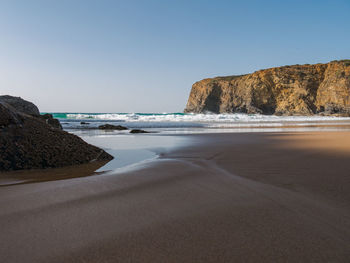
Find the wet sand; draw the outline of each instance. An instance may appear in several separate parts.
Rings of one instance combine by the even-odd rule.
[[[350,132],[314,132],[309,133],[270,133],[185,135],[191,139],[192,144],[175,150],[161,152],[159,160],[143,166],[142,169],[119,173],[55,181],[0,187],[0,262],[349,262],[350,254]]]

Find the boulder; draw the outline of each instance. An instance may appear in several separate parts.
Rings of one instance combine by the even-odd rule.
[[[14,111],[9,108],[8,105],[4,104],[5,103],[0,102],[0,128],[2,129],[9,126],[14,125],[20,126],[22,123],[22,118]]]
[[[105,130],[126,130],[129,128],[119,125],[104,124],[106,125],[102,125],[98,126],[98,129]]]
[[[59,129],[63,130],[62,129],[62,127],[58,119],[53,118],[52,114],[51,114],[45,113],[47,114],[40,115],[40,118],[44,120],[47,124],[54,128]]]
[[[133,129],[129,132],[134,134],[137,133],[150,133],[146,131],[141,129]]]
[[[57,125],[52,123],[52,116],[43,116],[25,113],[17,110],[8,103],[0,101],[0,171],[19,170],[24,169],[53,168],[81,164],[96,161],[105,161],[113,159],[113,157],[101,149],[87,143],[77,136],[61,130]],[[43,120],[51,120],[47,122]]]
[[[38,107],[32,103],[23,99],[19,97],[15,97],[7,95],[2,95],[4,96],[0,96],[0,102],[5,103],[13,107],[17,111],[27,114],[35,116],[41,115],[40,114]]]

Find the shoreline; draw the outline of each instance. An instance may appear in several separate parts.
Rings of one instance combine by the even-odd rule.
[[[164,152],[176,152],[176,149],[181,149],[193,146],[198,143],[198,138],[205,136],[212,137],[231,134],[241,134],[245,135],[254,134],[292,135],[313,134],[323,134],[336,133],[340,134],[350,132],[350,125],[341,125],[320,125],[286,126],[281,129],[274,127],[257,127],[246,129],[245,127],[233,128],[222,128],[200,129],[202,132],[176,133],[152,133],[135,135],[109,131],[95,130],[91,133],[83,129],[73,131],[69,131],[91,144],[104,149],[115,158],[109,162],[97,161],[80,165],[75,165],[58,168],[54,168],[23,170],[0,172],[0,187],[12,186],[12,185],[32,183],[61,180],[107,174],[113,174],[142,169],[145,164],[154,164],[165,156]],[[147,141],[151,137],[163,139],[154,146],[149,144],[156,142],[154,140]],[[106,140],[95,140],[99,137],[106,137]],[[132,146],[125,146],[136,139]],[[346,148],[350,145],[339,145],[341,148]],[[111,138],[116,139],[114,143],[109,142]],[[167,140],[163,138],[176,138]],[[124,141],[123,138],[129,138]],[[294,147],[291,143],[289,146]],[[310,127],[315,129],[308,129]],[[146,139],[146,142],[142,141]]]
[[[171,150],[186,144],[187,139],[181,136],[164,134],[139,134],[135,135],[123,134],[115,134],[103,131],[98,135],[93,133],[81,134],[75,134],[90,144],[99,147],[103,149],[115,158],[109,162],[95,161],[90,163],[56,168],[37,169],[0,172],[0,187],[4,187],[13,186],[21,184],[26,184],[71,179],[85,177],[98,176],[117,173],[126,172],[136,169],[141,169],[142,165],[155,161],[158,159],[161,152]]]
[[[0,238],[4,245],[0,249],[0,259],[10,262],[114,262],[119,258],[127,259],[131,262],[245,262],[249,261],[264,262],[284,262],[288,261],[307,262],[346,262],[350,255],[350,188],[349,180],[350,132],[313,132],[309,133],[254,133],[178,135],[188,138],[192,143],[161,153],[159,159],[146,164],[139,169],[117,173],[64,180],[13,186],[0,188],[1,198],[0,222],[2,226]]]

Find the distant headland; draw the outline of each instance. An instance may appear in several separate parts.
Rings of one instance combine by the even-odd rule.
[[[204,79],[193,84],[186,108],[184,112],[204,113],[202,112],[225,113],[245,113],[252,114],[256,113],[282,115],[314,115],[312,114],[343,116],[350,116],[350,60],[341,60],[323,64],[286,66],[267,69],[257,71],[251,74],[236,76],[219,77]]]

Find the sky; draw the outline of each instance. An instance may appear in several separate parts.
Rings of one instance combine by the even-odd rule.
[[[292,0],[266,1],[251,0],[239,1],[173,0],[115,1],[99,0],[41,0],[0,0],[0,94],[19,96],[35,103],[42,112],[183,112],[193,83],[204,78],[219,76],[244,74],[265,68],[285,65],[323,63],[340,59],[350,59],[350,0]]]

